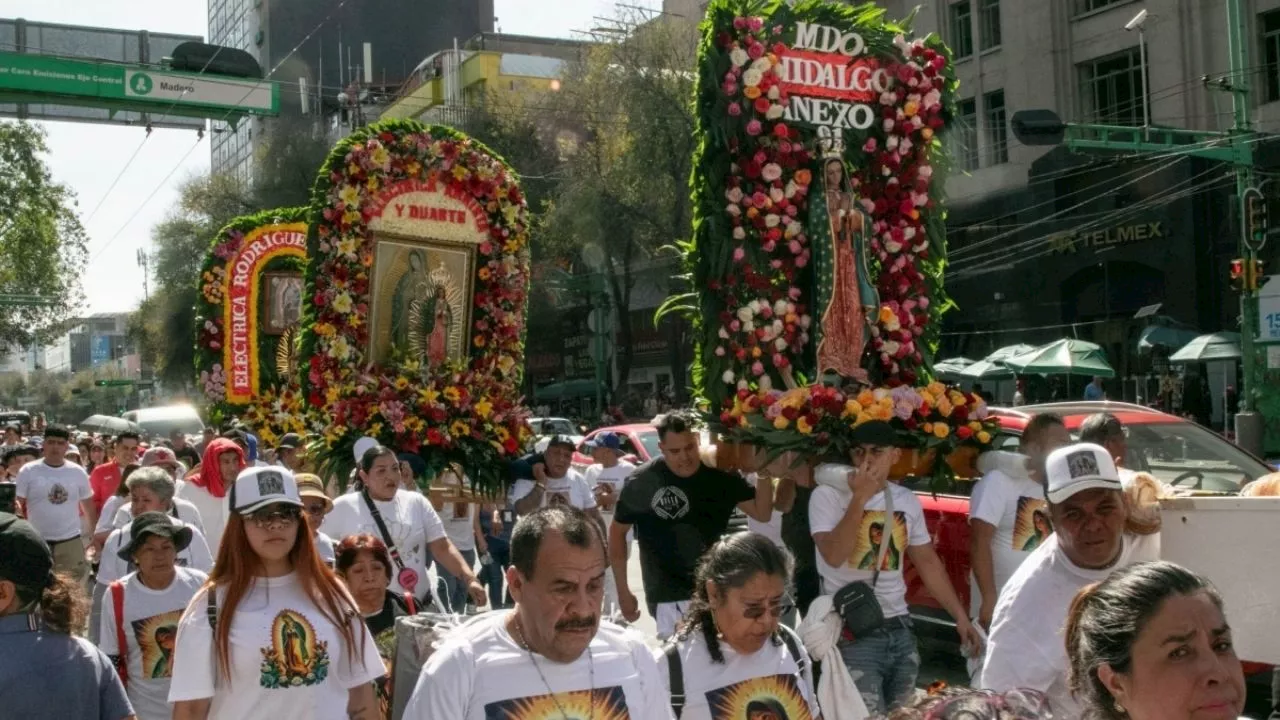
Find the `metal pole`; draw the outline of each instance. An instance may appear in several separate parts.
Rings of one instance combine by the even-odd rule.
[[[1141,82],[1143,98],[1143,117],[1144,141],[1149,140],[1150,114],[1150,99],[1148,85],[1148,77],[1147,58],[1145,38],[1145,25],[1139,27],[1140,47]]]
[[[605,310],[602,301],[605,292],[603,287],[593,287],[593,304],[597,321],[592,329],[594,333],[595,349],[596,403],[597,419],[604,415],[604,354],[603,335]],[[596,271],[593,275],[593,286],[603,285],[603,275]]]

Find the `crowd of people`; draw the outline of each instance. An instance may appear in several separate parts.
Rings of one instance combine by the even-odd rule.
[[[1090,418],[1074,443],[1058,417],[1045,413],[1029,421],[1018,452],[986,452],[972,499],[971,602],[965,606],[936,552],[917,496],[890,479],[900,440],[888,424],[871,420],[856,427],[852,452],[746,475],[718,468],[690,418],[676,412],[655,420],[661,456],[637,468],[624,460],[620,437],[600,432],[588,444],[594,463],[580,472],[572,466],[573,443],[560,437],[510,466],[510,495],[497,502],[440,502],[420,488],[467,484],[461,472],[423,479],[421,458],[361,439],[350,488],[308,472],[300,438],[286,436],[262,458],[248,429],[209,433],[197,446],[175,438],[149,446],[128,432],[103,445],[91,472],[67,429],[48,425],[37,448],[18,437],[9,445],[31,451],[14,472],[18,514],[0,513],[0,717],[187,719],[406,718],[413,720],[585,720],[599,718],[723,720],[1102,718],[1109,720],[1236,720],[1245,704],[1244,679],[1221,598],[1208,579],[1159,560],[1159,523],[1134,508],[1132,488],[1152,486],[1155,479],[1124,469],[1124,437],[1113,417]],[[969,664],[970,688],[938,686],[919,691],[920,655],[906,597],[906,563],[953,619]],[[457,624],[431,652],[413,687],[394,687],[397,619],[423,612],[452,615]],[[627,574],[632,553],[639,553],[644,607]],[[644,610],[656,624],[657,643],[632,628]],[[748,516],[750,531],[729,532],[735,510]]]

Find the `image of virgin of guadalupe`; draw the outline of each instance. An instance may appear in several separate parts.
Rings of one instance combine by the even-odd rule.
[[[822,192],[811,196],[810,231],[814,255],[817,319],[817,377],[822,378],[828,373],[863,384],[868,384],[868,375],[861,362],[867,343],[869,328],[879,311],[879,296],[871,277],[868,257],[871,219],[860,207],[850,185],[843,160],[839,157],[826,157],[821,165]]]
[[[392,299],[391,318],[391,347],[401,349],[407,348],[410,332],[410,310],[413,303],[423,298],[423,290],[428,284],[425,253],[420,249],[413,249],[408,254],[407,261],[408,267],[397,281]]]

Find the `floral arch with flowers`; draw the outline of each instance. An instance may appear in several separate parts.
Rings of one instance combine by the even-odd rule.
[[[815,0],[711,0],[703,26],[695,103],[700,141],[693,163],[694,236],[683,248],[692,288],[687,295],[669,299],[668,309],[684,310],[694,320],[699,352],[693,375],[696,389],[730,438],[769,448],[821,452],[848,436],[844,431],[873,417],[893,421],[924,448],[990,439],[984,406],[974,397],[929,381],[931,357],[938,345],[941,315],[950,305],[942,284],[946,258],[943,189],[950,161],[941,140],[955,102],[957,83],[946,46],[935,36],[912,39],[909,22],[893,23],[873,4],[853,5]],[[866,327],[865,357],[851,359],[864,386],[820,385],[814,337],[821,319],[815,295],[831,287],[833,269],[816,253],[818,243],[831,240],[825,223],[812,223],[813,204],[826,201],[819,185],[829,158],[840,158],[857,201],[848,212],[865,213],[866,293],[880,300]]]
[[[514,171],[482,144],[452,129],[396,119],[363,128],[338,144],[322,168],[313,193],[302,351],[306,363],[301,370],[304,398],[323,420],[315,428],[325,441],[321,462],[343,479],[352,461],[352,446],[360,436],[371,436],[387,447],[422,455],[431,479],[451,465],[463,468],[477,491],[494,492],[504,484],[506,461],[515,458],[528,439],[527,410],[520,402],[529,271],[527,207]],[[378,333],[370,330],[390,295],[376,277],[375,256],[388,238],[415,238],[443,241],[468,276],[453,278],[448,292],[440,284],[439,301],[448,304],[448,321],[460,331],[443,340],[453,353],[430,361],[392,353],[378,358]],[[472,292],[458,292],[464,283]]]
[[[305,431],[304,409],[297,379],[298,326],[295,318],[303,302],[300,284],[305,266],[308,208],[282,208],[236,218],[218,232],[203,263],[198,284],[194,363],[197,379],[208,406],[208,419],[215,427],[233,416],[246,420],[269,448],[284,433]],[[282,311],[280,294],[289,292],[287,319],[272,316]]]

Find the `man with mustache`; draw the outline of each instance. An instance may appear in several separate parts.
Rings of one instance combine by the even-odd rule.
[[[550,506],[535,511],[516,522],[510,545],[511,566],[505,576],[516,607],[478,616],[451,632],[425,665],[403,716],[407,720],[482,720],[521,717],[524,708],[555,708],[550,717],[629,717],[633,720],[670,720],[670,705],[656,664],[641,636],[600,618],[606,568],[605,548],[600,528],[585,512],[572,506]]]

